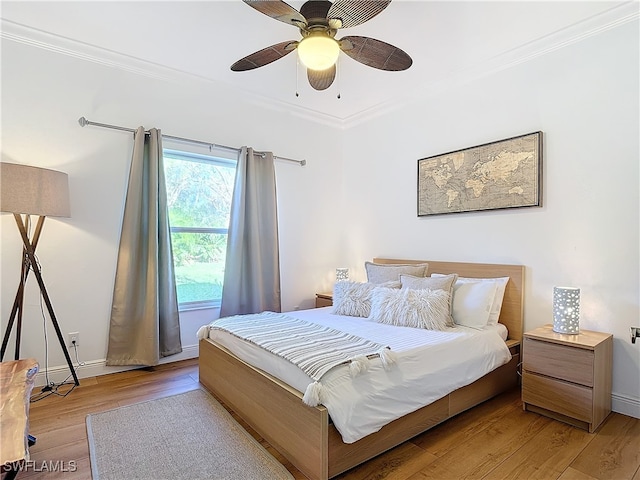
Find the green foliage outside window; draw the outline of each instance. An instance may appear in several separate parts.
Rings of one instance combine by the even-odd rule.
[[[224,274],[228,227],[235,174],[235,162],[218,158],[164,149],[165,177],[167,189],[167,199],[172,235],[172,246],[179,302],[183,305],[187,303],[209,303],[219,301],[221,297]]]

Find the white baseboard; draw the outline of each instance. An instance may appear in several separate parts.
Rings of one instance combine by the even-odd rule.
[[[640,419],[640,399],[628,397],[623,395],[612,394],[612,410],[615,412],[636,418]]]
[[[142,367],[136,366],[106,366],[106,359],[98,359],[85,362],[80,367],[76,367],[76,374],[79,379],[93,377],[135,369]],[[47,375],[49,382],[59,383],[65,381],[73,381],[67,364],[51,367],[45,372],[44,366],[40,365],[41,371],[38,372],[35,379],[35,386],[44,386],[47,382]],[[164,364],[198,357],[199,352],[197,343],[193,345],[184,346],[181,353],[166,357],[160,360],[160,364]]]

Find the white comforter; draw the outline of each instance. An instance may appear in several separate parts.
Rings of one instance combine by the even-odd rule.
[[[355,377],[350,376],[348,365],[333,368],[321,379],[324,387],[323,403],[345,443],[352,443],[376,431],[389,422],[429,404],[455,390],[471,383],[510,360],[511,356],[503,339],[506,329],[501,325],[480,330],[463,327],[455,327],[443,332],[380,324],[366,319],[331,314],[331,307],[285,313],[286,315],[335,328],[390,347],[397,355],[397,364],[385,371],[379,358],[372,359],[370,367],[366,372]],[[221,330],[210,330],[209,338],[226,347],[240,358],[303,392],[313,380],[294,365],[283,359]]]

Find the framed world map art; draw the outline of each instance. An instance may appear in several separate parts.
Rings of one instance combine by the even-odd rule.
[[[541,206],[542,188],[542,131],[528,134],[434,156],[418,160],[418,216],[422,216],[499,209]]]

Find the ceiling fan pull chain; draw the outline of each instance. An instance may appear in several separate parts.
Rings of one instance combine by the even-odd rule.
[[[299,66],[300,60],[299,62],[299,58],[296,54],[296,81],[295,96],[298,97],[299,97],[298,89],[299,71]]]
[[[340,57],[339,57],[336,63],[337,83],[338,90],[337,99],[341,99],[341,61]]]

